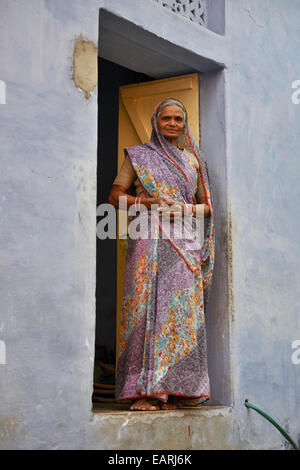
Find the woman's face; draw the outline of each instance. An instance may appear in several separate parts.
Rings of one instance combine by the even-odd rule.
[[[172,143],[176,142],[183,132],[184,128],[184,121],[182,109],[175,105],[169,105],[164,107],[161,111],[157,120],[158,126],[161,133],[164,137]]]

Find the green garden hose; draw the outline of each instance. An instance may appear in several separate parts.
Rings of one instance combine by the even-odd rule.
[[[245,406],[249,408],[251,408],[258,412],[260,414],[275,426],[287,440],[288,440],[295,450],[299,450],[296,444],[287,433],[276,421],[263,411],[254,405],[248,402],[248,399],[246,399],[245,402]]]

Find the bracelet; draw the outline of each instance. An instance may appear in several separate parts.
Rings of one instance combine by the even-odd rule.
[[[136,211],[140,211],[140,204],[141,198],[139,197],[135,197],[135,204],[134,202],[135,209]]]

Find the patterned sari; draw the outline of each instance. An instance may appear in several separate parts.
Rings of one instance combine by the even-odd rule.
[[[158,215],[154,215],[150,222],[150,213],[146,211],[140,213],[140,219],[147,228],[143,238],[135,239],[129,238],[125,274],[116,387],[116,397],[117,401],[150,397],[166,402],[168,394],[176,397],[182,405],[193,406],[200,404],[209,399],[209,383],[206,348],[205,315],[214,262],[214,223],[207,168],[200,151],[186,125],[186,148],[193,151],[199,162],[200,172],[206,195],[206,202],[210,209],[210,215],[205,221],[205,232],[201,242],[191,244],[191,238],[195,241],[196,222],[194,217],[171,223],[170,233],[165,233],[163,225]],[[196,203],[197,173],[190,163],[187,155],[167,141],[158,130],[155,112],[151,120],[153,129],[150,143],[127,148],[125,152],[129,157],[143,188],[145,197],[168,197],[176,201],[188,203]],[[185,237],[178,239],[175,232],[176,223],[187,228]]]

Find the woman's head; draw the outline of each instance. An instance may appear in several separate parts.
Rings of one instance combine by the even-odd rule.
[[[162,102],[159,106],[156,111],[156,120],[157,126],[160,132],[168,141],[174,145],[177,145],[180,138],[185,134],[187,121],[187,114],[185,109],[183,105],[178,101],[174,99],[167,99]]]

